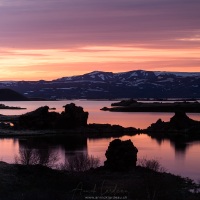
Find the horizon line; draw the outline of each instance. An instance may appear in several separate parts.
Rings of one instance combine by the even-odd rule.
[[[200,74],[200,72],[183,71],[164,71],[166,70],[162,71],[158,70],[153,71],[155,70],[151,70],[135,69],[137,70],[121,71],[115,72],[109,71],[105,71],[97,70],[91,71],[81,74],[77,74],[68,76],[58,77],[54,79],[48,80],[43,79],[31,80],[22,80],[24,79],[18,80],[0,80],[0,82],[21,82],[25,81],[25,82],[29,81],[33,82],[42,81],[52,81],[63,78],[71,77],[80,76],[96,72],[111,73],[116,74],[125,73],[138,71],[153,72],[171,73],[175,73],[190,74]]]

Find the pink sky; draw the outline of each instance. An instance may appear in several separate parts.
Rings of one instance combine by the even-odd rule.
[[[200,1],[194,0],[111,0],[72,0],[36,0],[32,1],[22,0],[15,1],[7,0],[8,1],[0,0],[0,66],[1,80],[37,80],[41,79],[50,80],[65,76],[82,74],[96,70],[119,72],[140,69],[146,70],[169,71],[179,71],[200,72]]]

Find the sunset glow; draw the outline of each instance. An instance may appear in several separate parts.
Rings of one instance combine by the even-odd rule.
[[[93,1],[89,0],[83,1],[79,0],[71,1],[66,0],[50,1],[42,1],[37,0],[33,2],[23,0],[15,2],[0,0],[0,66],[1,80],[37,80],[41,79],[50,80],[65,76],[80,75],[94,70],[118,72],[135,70],[140,69],[146,70],[196,72],[200,72],[200,16],[199,11],[200,7],[200,3],[196,1],[178,1],[138,0],[128,1],[130,0]]]

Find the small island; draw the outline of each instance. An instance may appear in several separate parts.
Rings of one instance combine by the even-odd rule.
[[[7,106],[3,104],[0,104],[0,109],[9,109],[16,110],[27,109],[25,108],[18,107],[12,106]]]
[[[102,111],[121,112],[175,112],[180,110],[185,112],[194,113],[200,113],[200,103],[197,101],[192,102],[182,101],[183,102],[165,103],[159,102],[147,103],[139,102],[133,99],[128,99],[130,100],[122,100],[121,102],[113,103],[110,105],[113,107],[109,108],[105,107],[101,108]]]
[[[145,132],[152,137],[159,139],[162,139],[167,138],[173,141],[180,142],[186,142],[190,141],[199,140],[200,138],[200,121],[198,121],[191,119],[187,116],[185,112],[181,111],[177,111],[173,117],[167,122],[165,122],[160,119],[157,120],[157,122],[153,123],[145,130],[143,131]]]

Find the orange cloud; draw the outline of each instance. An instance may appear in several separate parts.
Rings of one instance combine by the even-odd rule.
[[[139,48],[123,46],[84,46],[86,47],[71,49],[40,49],[36,50],[10,49],[1,49],[0,60],[0,66],[1,80],[6,80],[10,79],[19,80],[35,80],[42,79],[49,80],[58,78],[62,76],[68,76],[86,73],[90,71],[97,70],[118,72],[123,71],[128,71],[138,69],[173,71],[200,71],[199,59],[200,55],[200,51],[198,48],[190,49],[161,49]]]

